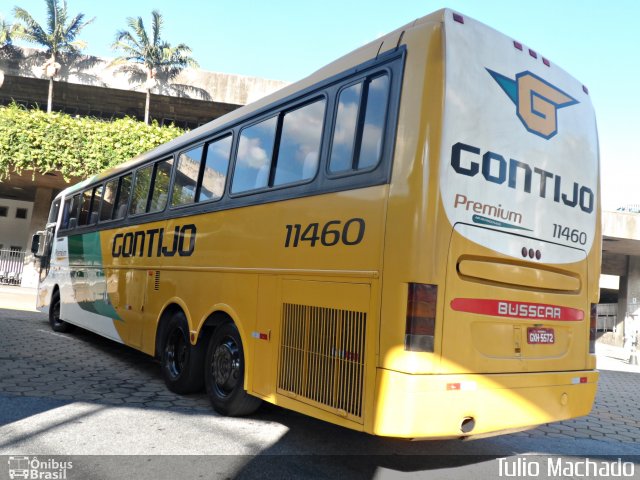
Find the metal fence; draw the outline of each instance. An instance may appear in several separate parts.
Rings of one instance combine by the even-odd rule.
[[[8,250],[0,250],[0,284],[20,285],[24,266],[24,261],[26,253],[25,251]]]
[[[602,332],[611,332],[615,331],[617,322],[617,312],[618,304],[597,304],[597,331]]]

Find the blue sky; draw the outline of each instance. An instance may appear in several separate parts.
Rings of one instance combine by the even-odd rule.
[[[485,23],[534,49],[570,73],[588,87],[596,110],[600,139],[603,199],[603,207],[611,209],[626,203],[640,203],[640,150],[634,147],[635,136],[640,136],[640,121],[634,112],[640,112],[640,96],[636,92],[640,70],[640,29],[637,24],[640,11],[640,3],[635,0],[618,0],[607,2],[600,0],[451,0],[447,2],[426,0],[275,0],[267,1],[235,0],[188,0],[174,1],[148,0],[95,2],[87,0],[68,0],[70,13],[82,12],[96,20],[80,35],[88,44],[85,53],[109,57],[115,54],[110,48],[116,29],[126,28],[126,16],[141,16],[150,23],[150,11],[157,7],[165,18],[163,37],[173,44],[186,43],[192,48],[194,57],[205,70],[293,81],[303,77],[336,58],[381,35],[439,8],[449,7]],[[18,5],[26,9],[43,23],[45,18],[45,0],[0,0],[0,13],[11,22],[13,6]]]

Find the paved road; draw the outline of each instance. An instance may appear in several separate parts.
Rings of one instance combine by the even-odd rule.
[[[477,478],[497,478],[500,457],[517,459],[520,454],[566,455],[576,457],[612,455],[616,459],[621,456],[636,463],[635,479],[640,477],[640,369],[625,364],[621,350],[603,349],[598,357],[602,375],[595,407],[588,417],[544,426],[525,432],[469,442],[452,441],[410,442],[378,438],[341,428],[268,405],[252,417],[237,419],[221,417],[212,411],[204,394],[180,396],[165,390],[157,363],[147,356],[83,330],[67,335],[51,332],[44,316],[14,302],[9,310],[0,308],[0,455],[140,455],[145,457],[77,457],[75,472],[98,478],[119,478],[136,468],[138,478],[172,478],[179,474],[191,479],[201,476],[259,478],[268,474],[274,478],[301,477],[336,478],[386,478],[401,475],[418,478],[455,478],[470,474]],[[208,455],[204,457],[181,457],[184,455]],[[156,457],[152,455],[174,455],[170,457]],[[4,466],[0,462],[0,480]]]

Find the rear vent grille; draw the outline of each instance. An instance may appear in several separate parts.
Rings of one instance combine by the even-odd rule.
[[[160,271],[155,271],[154,290],[158,291],[160,287]]]
[[[361,420],[363,413],[364,365],[366,321],[366,313],[285,303],[283,307],[283,323],[278,388],[284,393],[297,398],[303,397],[311,404],[355,420]]]

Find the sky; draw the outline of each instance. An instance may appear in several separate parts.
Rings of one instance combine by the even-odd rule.
[[[82,13],[95,20],[79,36],[88,43],[84,53],[105,57],[118,56],[110,47],[117,30],[126,28],[126,18],[141,16],[150,27],[150,11],[158,8],[165,20],[162,37],[173,45],[183,42],[192,48],[192,55],[205,70],[289,81],[296,81],[359,46],[433,11],[447,7],[480,21],[525,44],[567,71],[588,87],[596,112],[600,142],[603,207],[610,210],[626,204],[640,204],[640,148],[634,148],[636,137],[640,137],[640,122],[635,112],[640,113],[640,96],[637,92],[640,76],[640,1],[629,0],[451,0],[447,2],[428,0],[224,0],[111,0],[100,2],[89,0],[67,0],[70,13]],[[40,22],[45,23],[45,0],[0,0],[0,14],[11,23],[13,7],[17,5],[27,10]]]

